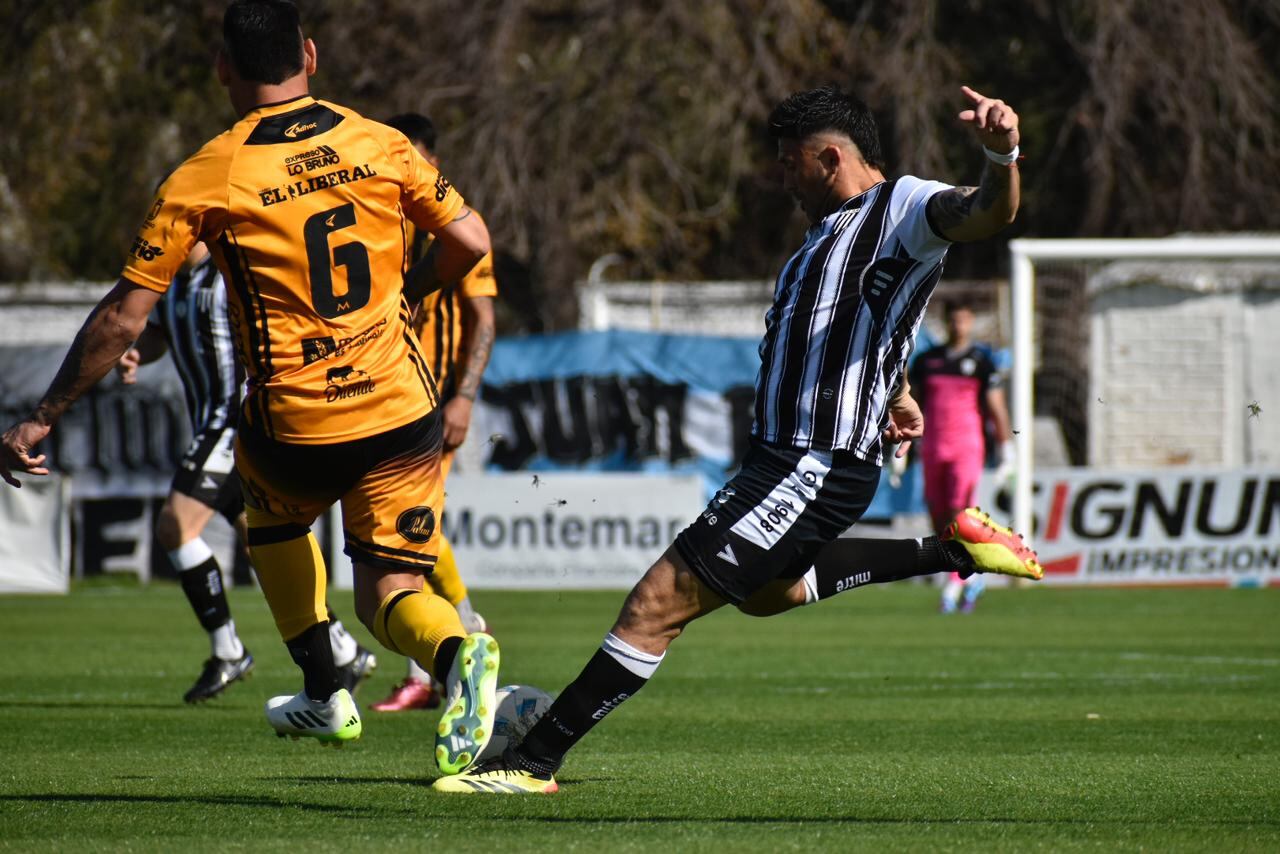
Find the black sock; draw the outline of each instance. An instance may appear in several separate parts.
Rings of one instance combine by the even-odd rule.
[[[940,541],[935,535],[919,541],[910,540],[841,538],[831,542],[820,551],[814,562],[818,600],[825,599],[845,591],[870,584],[889,582],[936,572],[971,570],[972,564],[963,547],[951,541]]]
[[[231,617],[229,607],[223,587],[221,572],[215,558],[211,557],[193,568],[179,572],[179,579],[185,594],[203,628],[207,631],[212,631],[226,624]]]
[[[921,543],[922,559],[930,565],[938,565],[940,569],[928,571],[958,572],[964,579],[975,572],[974,560],[963,546],[953,540],[942,540],[935,536],[926,538]]]
[[[340,687],[337,669],[334,663],[329,635],[329,623],[325,621],[313,625],[296,637],[285,642],[294,661],[303,671],[305,692],[308,698],[318,701],[328,700]]]
[[[554,773],[562,763],[565,755],[592,727],[623,702],[642,688],[648,680],[631,672],[605,650],[601,649],[595,653],[579,676],[560,694],[546,713],[529,732],[513,754],[525,770],[542,775]]]
[[[437,649],[433,663],[433,674],[438,682],[443,686],[447,681],[449,672],[464,638],[460,637],[448,637],[441,642]]]

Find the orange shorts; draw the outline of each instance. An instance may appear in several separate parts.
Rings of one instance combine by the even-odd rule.
[[[441,456],[440,471],[440,478],[442,482],[447,481],[456,452],[456,448],[447,451],[443,451]]]
[[[277,442],[248,427],[237,435],[236,461],[246,505],[267,512],[304,530],[333,503],[341,501],[346,553],[355,562],[393,570],[416,569],[428,572],[435,566],[440,538],[437,531],[443,507],[443,478],[440,471],[442,430],[439,409],[420,419],[374,436],[330,445],[305,445]]]

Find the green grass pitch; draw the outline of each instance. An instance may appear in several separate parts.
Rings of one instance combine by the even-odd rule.
[[[145,588],[93,585],[65,597],[0,597],[0,849],[22,851],[504,850],[655,851],[1280,851],[1280,590],[992,590],[973,616],[939,617],[932,588],[910,585],[856,591],[819,606],[763,621],[724,611],[694,625],[676,645],[651,685],[596,729],[561,769],[562,793],[549,797],[446,796],[431,791],[433,713],[366,714],[364,739],[340,751],[274,737],[260,712],[265,699],[301,685],[256,590],[232,591],[236,622],[259,662],[254,677],[205,707],[186,707],[180,701],[208,648],[176,584]],[[504,647],[502,683],[525,682],[556,692],[579,671],[615,615],[621,594],[476,592],[473,598]],[[382,667],[358,699],[379,698],[402,673],[402,662],[381,654]],[[350,616],[350,594],[334,593],[334,607]]]

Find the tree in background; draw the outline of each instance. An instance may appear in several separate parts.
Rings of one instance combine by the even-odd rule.
[[[1024,210],[1015,229],[1039,236],[1138,236],[1184,231],[1273,230],[1280,226],[1280,4],[1272,0],[1081,0],[1072,4],[1039,0],[909,0],[877,4],[838,0],[655,0],[642,4],[584,0],[304,2],[303,18],[320,48],[321,69],[312,90],[375,116],[416,109],[436,118],[452,177],[487,215],[514,306],[506,328],[555,329],[575,324],[573,285],[596,256],[622,251],[632,278],[765,278],[803,226],[780,191],[762,122],[774,103],[792,91],[833,80],[855,90],[879,110],[891,170],[976,181],[980,163],[953,121],[961,81],[1016,104],[1025,127]],[[219,39],[222,2],[163,5],[131,0],[35,3],[8,0],[0,61],[0,278],[113,278],[156,180],[232,119],[209,67]],[[972,277],[1000,273],[1004,248],[994,243],[953,253],[949,269]]]

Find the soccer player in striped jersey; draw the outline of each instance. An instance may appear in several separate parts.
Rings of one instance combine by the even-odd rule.
[[[198,621],[209,634],[212,651],[195,683],[183,696],[187,703],[211,700],[251,671],[255,662],[238,635],[223,586],[222,571],[202,532],[216,511],[235,528],[240,546],[247,549],[247,528],[239,479],[234,469],[234,439],[244,373],[236,362],[224,283],[205,244],[198,243],[152,313],[139,340],[121,359],[117,370],[124,384],[136,383],[137,368],[170,353],[183,386],[193,437],[173,478],[169,494],[157,518],[155,537],[173,566]],[[377,659],[357,642],[330,608],[329,635],[341,683],[351,692],[376,669]]]
[[[415,308],[413,321],[421,347],[440,391],[443,425],[442,478],[447,479],[455,451],[465,439],[470,425],[473,406],[495,339],[494,301],[497,291],[492,253],[488,254],[462,278],[425,297]],[[427,582],[433,591],[454,605],[467,631],[489,631],[485,620],[472,606],[449,540],[441,533],[438,560]],[[384,700],[369,705],[374,711],[387,712],[437,708],[440,703],[440,687],[426,670],[409,657],[407,675]],[[436,129],[429,118],[418,113],[404,113],[386,120],[388,125],[403,133],[429,163],[439,169],[441,160],[436,152]],[[409,241],[412,264],[423,263],[433,241],[430,232],[414,229]]]
[[[773,111],[769,122],[785,184],[811,222],[803,245],[780,270],[762,344],[752,441],[739,471],[634,587],[598,651],[519,745],[468,771],[435,781],[437,790],[464,793],[548,793],[558,789],[554,776],[568,751],[598,722],[642,688],[688,623],[729,603],[751,616],[769,616],[869,584],[951,569],[1039,578],[1042,572],[1033,552],[1015,535],[972,507],[956,515],[945,537],[905,540],[839,538],[867,509],[877,487],[885,450],[896,444],[900,455],[923,431],[923,415],[909,394],[904,372],[915,334],[951,243],[992,237],[1013,220],[1019,204],[1018,117],[1008,105],[963,87],[968,106],[959,116],[986,150],[980,187],[958,187],[912,177],[887,178],[873,115],[859,99],[832,86],[791,95]]]
[[[121,278],[90,315],[37,408],[0,439],[0,478],[19,486],[11,471],[45,475],[44,456],[33,451],[71,404],[114,365],[144,328],[147,317],[197,241],[207,244],[226,283],[237,358],[249,375],[237,428],[235,462],[245,500],[251,557],[279,633],[303,676],[302,692],[269,699],[264,712],[276,734],[339,743],[360,737],[363,724],[354,701],[339,679],[329,640],[324,560],[309,525],[333,503],[342,508],[345,551],[353,560],[356,615],[387,650],[414,657],[447,685],[448,698],[436,729],[435,754],[439,769],[448,773],[466,768],[487,743],[493,724],[500,650],[493,637],[464,631],[454,606],[422,584],[436,562],[442,487],[439,468],[442,429],[438,393],[411,327],[404,283],[407,223],[434,233],[438,247],[423,293],[460,278],[491,249],[487,230],[449,180],[414,150],[404,135],[340,105],[312,98],[307,80],[317,70],[317,46],[302,34],[297,6],[290,0],[233,0],[225,12],[216,72],[240,118],[177,168],[161,186],[131,247]]]

